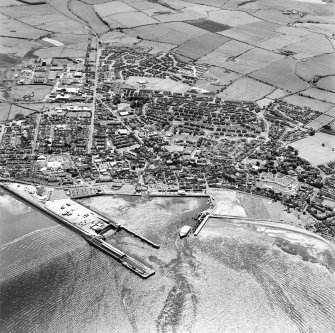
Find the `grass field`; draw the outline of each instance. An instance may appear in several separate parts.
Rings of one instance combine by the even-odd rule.
[[[136,45],[149,48],[151,49],[150,53],[155,54],[161,52],[167,52],[176,47],[178,45],[173,44],[163,43],[152,41],[142,41]]]
[[[244,53],[249,50],[252,49],[252,46],[236,41],[232,40],[234,41],[229,41],[224,44],[216,49],[212,52],[199,59],[199,62],[202,62],[214,65],[221,67],[219,66],[225,67],[227,63],[228,58],[231,57],[235,57],[239,55]]]
[[[312,57],[326,53],[335,52],[331,44],[328,39],[324,36],[319,34],[310,34],[305,36],[302,41],[292,44],[284,48],[287,50],[297,53],[294,57],[297,59],[302,59]]]
[[[236,26],[243,25],[250,23],[257,22],[261,21],[261,20],[252,16],[247,13],[242,12],[238,11],[220,10],[218,11],[213,11],[209,13],[208,18],[213,21],[226,25],[234,27]]]
[[[84,21],[97,33],[100,34],[108,31],[109,29],[107,25],[102,22],[95,12],[91,6],[82,2],[78,0],[70,0],[72,1],[68,3],[68,7],[71,12]]]
[[[303,106],[309,107],[313,110],[318,111],[323,113],[331,109],[333,106],[332,104],[324,102],[309,98],[297,95],[292,95],[284,98],[282,99],[288,103],[303,107],[305,107]]]
[[[25,95],[30,94],[34,91],[34,96],[31,101],[42,101],[46,95],[50,92],[52,87],[51,86],[41,85],[20,85],[12,87],[11,93],[14,98],[21,99]]]
[[[299,62],[296,67],[296,74],[300,77],[307,81],[311,81],[316,76],[322,76],[335,74],[335,56],[335,53],[325,54],[307,60],[303,62]]]
[[[186,22],[188,23],[198,27],[208,31],[211,32],[217,32],[226,30],[231,28],[230,26],[213,21],[206,19],[198,19],[200,20],[190,21]]]
[[[330,92],[322,90],[315,88],[310,88],[302,92],[303,95],[323,101],[331,103],[335,103],[335,93]]]
[[[318,81],[317,84],[318,87],[335,93],[335,76],[329,76],[324,78],[323,78]]]
[[[284,56],[265,50],[256,48],[248,51],[235,59],[235,61],[227,62],[224,67],[238,72],[243,74],[247,74],[260,69],[264,68],[270,64],[280,60],[284,58]]]
[[[286,57],[267,66],[249,75],[260,80],[264,82],[289,91],[292,92],[296,92],[308,88],[309,86],[306,82],[299,78],[294,72],[297,61],[292,58]]]
[[[257,44],[258,47],[267,49],[268,50],[277,50],[285,47],[294,43],[296,43],[300,41],[302,37],[297,36],[287,35],[282,35],[280,36],[274,37],[261,42]]]
[[[53,14],[57,14],[57,11],[51,6],[47,4],[43,4],[45,5],[31,6],[29,5],[5,7],[0,8],[0,12],[9,16],[13,18],[17,18],[33,16],[37,14],[41,16],[42,17],[45,15]]]
[[[180,54],[195,60],[209,53],[220,46],[230,40],[228,38],[214,33],[206,33],[206,34],[192,38],[172,51]]]
[[[224,99],[245,100],[251,101],[255,101],[267,95],[272,92],[274,88],[268,85],[259,82],[250,78],[240,78],[234,82],[226,89],[218,95],[220,97]]]
[[[22,38],[37,39],[48,34],[48,32],[37,29],[24,23],[22,23],[13,19],[7,18],[9,19],[1,19],[0,22],[0,32],[6,36],[4,37],[11,37],[18,38],[16,37]]]
[[[330,115],[323,114],[321,115],[310,122],[304,126],[307,128],[311,128],[315,130],[315,131],[318,130],[325,125],[330,123],[330,122],[334,121],[334,117],[328,116]]]
[[[207,32],[204,30],[186,23],[180,22],[175,22],[173,23],[164,23],[156,24],[153,26],[145,26],[136,28],[131,30],[129,34],[134,37],[138,36],[138,35],[144,39],[149,40],[167,43],[179,45],[194,37],[202,35]]]
[[[107,2],[94,5],[94,8],[98,14],[102,17],[105,17],[114,14],[136,11],[136,9],[130,6],[123,2],[119,1],[114,1],[112,2]]]
[[[276,24],[268,22],[261,21],[239,26],[237,27],[220,32],[220,34],[249,44],[256,45],[269,39],[275,37],[279,37],[280,33],[274,31],[280,27],[280,26]]]
[[[335,136],[330,135],[323,133],[317,133],[313,136],[310,136],[306,138],[290,144],[299,151],[299,156],[300,156],[315,165],[326,163],[331,161],[335,161]],[[324,144],[324,147],[321,145]]]
[[[130,12],[126,13],[123,13],[115,14],[107,17],[113,18],[112,19],[126,27],[130,27],[144,26],[158,23],[158,21],[147,15],[141,12]]]
[[[275,90],[270,94],[266,97],[273,99],[278,99],[288,95],[289,93],[286,91],[281,89],[277,89]]]
[[[227,85],[233,82],[242,77],[242,75],[234,72],[232,72],[223,68],[214,66],[211,66],[204,75],[204,77],[209,78],[212,80],[213,84],[222,85]]]

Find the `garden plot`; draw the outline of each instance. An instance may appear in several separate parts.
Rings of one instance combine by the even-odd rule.
[[[172,44],[163,43],[151,41],[148,41],[144,40],[137,44],[137,45],[142,47],[146,47],[150,49],[149,53],[154,54],[162,52],[167,52],[176,47],[178,45]]]
[[[279,28],[279,25],[273,23],[260,21],[261,22],[256,22],[239,26],[219,33],[225,36],[244,42],[254,45],[258,44],[266,40],[271,38],[280,36],[280,33],[274,31]]]
[[[296,68],[296,74],[300,77],[307,81],[311,81],[316,76],[320,76],[335,75],[335,54],[333,53],[331,54],[326,54],[322,55],[297,63]]]
[[[96,33],[100,34],[108,31],[109,29],[107,25],[102,22],[93,9],[92,6],[89,5],[79,1],[80,0],[73,0],[67,4],[69,4],[69,10],[88,24]]]
[[[324,113],[329,110],[333,107],[333,104],[324,102],[309,98],[297,95],[291,95],[282,99],[288,103],[302,107],[308,107],[312,109],[313,110],[318,111]]]
[[[247,74],[252,72],[263,68],[271,64],[284,58],[284,56],[268,51],[256,48],[250,50],[238,57],[234,61],[226,62],[224,67],[238,72],[243,74]]]
[[[226,89],[221,93],[217,96],[224,99],[243,100],[250,101],[254,101],[258,100],[271,93],[274,89],[273,87],[257,81],[250,78],[240,78],[233,83]]]
[[[0,22],[0,32],[8,37],[20,38],[37,39],[48,34],[48,32],[46,31],[40,30],[23,23],[20,22],[13,19],[1,19]]]
[[[146,26],[140,27],[133,29],[128,33],[135,37],[139,36],[144,39],[148,40],[179,45],[194,37],[202,35],[206,33],[206,31],[197,27],[181,22],[176,22],[172,23],[161,23],[154,26]]]
[[[335,76],[329,76],[321,79],[317,82],[317,86],[322,89],[324,89],[335,93]]]
[[[41,16],[42,18],[44,15],[53,14],[57,14],[58,12],[51,6],[47,4],[43,4],[39,5],[36,5],[32,6],[28,5],[24,5],[7,7],[2,7],[0,8],[0,12],[4,14],[13,18],[27,17],[36,15],[37,14]]]
[[[226,30],[231,28],[231,26],[230,26],[213,21],[206,19],[201,19],[197,20],[191,21],[186,22],[195,26],[203,29],[208,31],[209,32],[217,32]]]
[[[313,87],[301,92],[304,96],[306,96],[317,99],[323,101],[331,103],[335,103],[335,93],[330,92],[314,88]]]
[[[291,92],[296,92],[308,88],[309,86],[308,84],[297,76],[294,71],[295,70],[296,60],[287,57],[271,64],[249,75],[264,82],[283,89],[287,90]]]
[[[108,16],[108,18],[111,18],[120,24],[126,27],[131,27],[129,28],[135,27],[149,25],[158,23],[158,21],[145,14],[141,12],[129,12],[127,13],[121,13]]]
[[[220,66],[225,67],[227,63],[228,58],[232,57],[236,57],[252,49],[252,46],[249,45],[241,42],[235,41],[229,41],[224,44],[216,49],[212,52],[206,55],[199,59],[199,62],[211,64],[216,66]]]
[[[206,34],[192,38],[185,43],[174,49],[174,52],[190,58],[195,60],[209,53],[223,44],[230,40],[226,37],[217,34],[211,33],[206,33]]]
[[[302,59],[312,57],[326,53],[334,52],[332,45],[326,37],[322,35],[318,34],[310,34],[305,36],[302,41],[292,44],[284,48],[287,50],[297,53],[294,57],[297,59]]]
[[[102,17],[104,17],[115,14],[124,13],[135,11],[138,11],[133,7],[132,7],[121,1],[111,1],[113,2],[108,2],[97,4],[93,6],[96,12]]]
[[[238,11],[221,10],[217,11],[211,11],[208,16],[209,19],[216,22],[230,26],[235,27],[240,25],[244,25],[250,23],[257,22],[261,21],[261,20],[250,15],[244,12]]]

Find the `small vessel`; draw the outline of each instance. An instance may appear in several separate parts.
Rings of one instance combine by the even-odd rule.
[[[179,233],[180,237],[181,238],[182,238],[188,235],[191,230],[191,227],[186,225],[181,228]]]

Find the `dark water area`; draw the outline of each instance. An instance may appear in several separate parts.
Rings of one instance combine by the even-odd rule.
[[[154,199],[99,197],[85,200],[85,204],[94,206],[115,219],[125,222],[144,236],[159,235],[162,247],[157,250],[124,233],[113,239],[128,253],[135,256],[155,270],[156,274],[145,281],[99,250],[87,244],[85,240],[64,227],[59,225],[35,231],[0,248],[0,326],[2,332],[74,332],[78,333],[95,332],[197,332],[291,332],[334,332],[335,322],[335,276],[320,263],[303,260],[300,255],[285,252],[255,231],[230,225],[205,227],[197,237],[192,236],[180,239],[178,235],[180,225],[187,224],[190,216],[206,207],[206,202],[194,198]]]
[[[0,246],[5,244],[29,233],[43,228],[47,228],[58,224],[41,213],[14,198],[0,189]]]

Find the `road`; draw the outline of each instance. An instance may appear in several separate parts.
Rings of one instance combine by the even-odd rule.
[[[87,149],[87,150],[90,155],[91,151],[93,142],[94,128],[95,110],[97,98],[97,88],[99,76],[99,68],[100,54],[100,50],[98,46],[97,45],[97,50],[95,68],[95,74],[93,92],[93,100],[92,105],[91,118],[90,131],[88,144]]]

